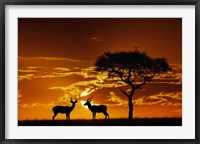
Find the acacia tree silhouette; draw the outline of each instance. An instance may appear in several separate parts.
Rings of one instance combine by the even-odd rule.
[[[141,88],[146,82],[151,81],[154,76],[158,74],[166,72],[170,70],[172,70],[168,63],[167,64],[167,59],[163,58],[152,58],[148,56],[146,52],[141,52],[137,50],[133,50],[135,51],[123,52],[116,52],[112,53],[108,52],[104,53],[102,56],[98,57],[95,63],[95,70],[99,72],[105,71],[108,72],[108,77],[111,78],[118,78],[118,80],[123,82],[131,87],[131,91],[130,92],[120,89],[123,94],[128,98],[129,106],[129,112],[128,119],[132,120],[133,116],[133,107],[132,98],[136,90]]]

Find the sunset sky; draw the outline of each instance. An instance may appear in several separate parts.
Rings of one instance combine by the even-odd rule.
[[[93,104],[102,104],[107,105],[110,118],[128,118],[127,96],[126,98],[118,88],[126,90],[130,88],[122,83],[115,83],[112,79],[108,79],[106,73],[99,73],[94,70],[94,65],[96,58],[105,52],[109,52],[138,50],[147,52],[150,57],[163,57],[167,58],[168,62],[173,69],[173,71],[155,77],[152,82],[146,83],[141,90],[137,90],[133,96],[134,110],[133,116],[137,118],[170,117],[182,117],[182,19],[178,18],[92,18],[19,18],[18,21],[18,120],[32,120],[51,119],[53,115],[52,107],[56,105],[72,105],[69,101],[71,97],[73,98],[77,97],[79,102],[71,113],[71,119],[92,119],[92,114],[83,104],[87,99],[93,95]],[[65,119],[65,114],[58,114],[56,119]],[[97,118],[104,118],[103,114],[97,114]]]

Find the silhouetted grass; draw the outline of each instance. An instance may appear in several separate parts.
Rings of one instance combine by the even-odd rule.
[[[18,126],[182,126],[182,118],[147,118],[141,119],[137,118],[132,120],[124,119],[111,119],[103,120],[105,119],[89,120],[50,120],[34,120],[18,121]]]

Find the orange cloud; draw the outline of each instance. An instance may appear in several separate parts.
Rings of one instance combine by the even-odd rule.
[[[19,69],[18,72],[27,73],[37,72],[37,70],[32,70],[26,69],[28,70],[23,69]]]
[[[19,56],[17,57],[21,60],[42,60],[57,61],[62,61],[77,62],[86,62],[88,61],[75,59],[60,57],[23,57]]]
[[[18,75],[18,81],[19,81],[27,79],[25,80],[32,80],[30,79],[34,78],[34,74],[27,74],[23,75]]]
[[[63,72],[67,72],[71,70],[68,68],[61,67],[57,67],[53,69]]]
[[[51,102],[46,104],[42,103],[38,103],[26,104],[19,104],[18,106],[22,108],[30,108],[39,107],[43,107],[49,109],[51,109],[54,105],[55,107],[55,103],[53,102]]]
[[[126,101],[117,96],[116,95],[114,92],[110,92],[110,95],[109,95],[107,100],[105,101],[110,102],[112,103],[110,104],[111,103],[107,104],[105,105],[112,106],[124,106],[124,107],[128,105],[128,101]]]
[[[19,74],[20,72],[23,73],[29,73],[34,72],[32,73],[38,72],[39,69],[47,69],[45,67],[41,67],[29,66],[30,67],[26,67],[18,69]]]
[[[162,106],[181,106],[182,104],[182,92],[170,93],[161,92],[158,94],[148,96],[144,96],[139,98],[135,100],[133,100],[133,103],[136,105],[153,105],[160,104]]]
[[[91,37],[90,40],[92,41],[101,42],[103,40],[99,37]]]
[[[22,95],[20,90],[18,90],[18,103],[20,103],[22,98]]]
[[[69,68],[61,67],[57,67],[53,69],[57,71],[50,72],[44,75],[40,75],[38,74],[37,76],[29,75],[21,75],[19,76],[19,80],[26,79],[30,80],[30,78],[57,78],[64,77],[75,76],[76,75],[81,76],[84,78],[92,78],[95,80],[90,82],[100,88],[107,87],[118,87],[123,86],[128,84],[123,83],[119,78],[116,78],[108,79],[108,73],[106,72],[96,72],[94,66],[90,66],[90,67],[79,69],[74,69],[77,71],[70,71],[70,69]],[[180,73],[175,73],[169,72],[171,73],[156,75],[153,79],[153,81],[146,83],[152,83],[157,84],[155,83],[163,84],[161,83],[168,84],[178,84],[178,85],[182,84],[182,74]],[[32,69],[20,70],[22,69],[18,70],[21,71],[32,72],[30,71],[36,72],[35,68],[33,68]],[[141,82],[135,82],[135,84],[139,84]],[[94,81],[97,80],[96,82]]]

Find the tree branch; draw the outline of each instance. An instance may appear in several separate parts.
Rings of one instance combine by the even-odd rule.
[[[126,93],[126,92],[121,89],[119,90],[128,97],[130,96]]]
[[[131,72],[132,69],[130,68],[129,67],[127,80],[132,81],[130,79],[132,75]]]
[[[135,85],[135,89],[141,89],[141,86],[145,84],[146,82],[146,78],[148,77],[143,77],[143,79],[144,79],[142,83],[137,85],[136,87]]]
[[[135,89],[141,89],[141,85],[142,87],[147,81],[151,81],[149,80],[155,76],[155,74],[154,74],[150,76],[143,76],[143,80],[144,79],[142,83],[137,85],[136,87],[135,85]]]
[[[123,82],[128,83],[124,78],[123,80],[123,75],[119,75],[120,78]]]
[[[111,72],[118,74],[118,75],[123,82],[128,83],[124,78],[123,80],[123,73],[114,69],[113,68]]]

